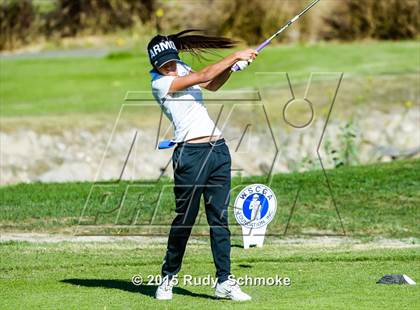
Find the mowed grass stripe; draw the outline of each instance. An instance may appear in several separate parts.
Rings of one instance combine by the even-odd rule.
[[[148,275],[159,275],[161,264],[156,258],[162,259],[165,251],[165,245],[141,244],[135,242],[79,243],[68,242],[52,244],[44,243],[7,242],[0,245],[1,262],[0,287],[2,291],[1,309],[21,308],[27,306],[53,310],[63,304],[68,308],[143,308],[164,309],[170,307],[181,309],[204,307],[211,309],[254,309],[256,305],[263,309],[285,309],[297,307],[304,309],[322,308],[326,309],[349,308],[417,308],[419,304],[417,287],[397,285],[385,286],[374,283],[385,273],[407,273],[416,280],[420,277],[420,248],[402,249],[376,249],[359,251],[349,245],[337,245],[333,248],[320,246],[309,250],[307,245],[277,245],[268,243],[262,248],[242,249],[232,248],[232,272],[238,277],[290,277],[292,286],[244,286],[244,290],[252,295],[253,302],[236,304],[225,300],[220,301],[212,299],[213,289],[208,286],[179,285],[174,291],[174,300],[164,303],[154,300],[155,285],[134,286],[131,282],[132,275],[142,275],[146,282]],[[197,277],[215,276],[209,245],[189,244],[179,277],[190,275]],[[273,261],[267,261],[266,257],[271,257]]]

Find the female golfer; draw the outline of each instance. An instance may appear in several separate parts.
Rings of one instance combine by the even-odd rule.
[[[251,61],[257,57],[257,51],[250,49],[236,52],[196,72],[179,59],[178,51],[189,52],[196,56],[207,49],[232,48],[236,43],[228,38],[189,34],[192,30],[187,30],[176,34],[165,36],[157,35],[148,44],[148,54],[153,68],[150,72],[153,95],[165,114],[173,124],[175,137],[173,141],[176,145],[172,156],[174,173],[174,192],[176,200],[176,216],[172,223],[161,273],[163,279],[156,292],[156,299],[172,299],[173,276],[179,272],[189,236],[199,210],[201,196],[204,195],[207,220],[210,227],[211,248],[216,271],[217,282],[215,292],[216,297],[225,297],[237,301],[251,300],[251,297],[242,291],[230,273],[230,231],[228,227],[228,211],[231,181],[231,160],[230,153],[221,132],[209,116],[202,99],[201,87],[213,91],[218,90],[230,77],[232,66],[239,61]]]

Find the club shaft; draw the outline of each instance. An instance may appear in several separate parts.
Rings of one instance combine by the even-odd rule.
[[[315,0],[307,7],[300,13],[290,20],[279,30],[272,36],[261,44],[262,45],[258,46],[256,50],[259,52],[260,51],[266,46],[276,37],[291,25],[296,21],[314,6],[321,0]]]

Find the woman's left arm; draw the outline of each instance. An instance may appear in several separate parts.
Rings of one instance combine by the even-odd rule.
[[[208,90],[213,91],[217,91],[220,87],[224,85],[229,78],[231,74],[232,73],[231,68],[227,68],[226,70],[221,73],[212,80],[205,83],[199,84],[200,86]]]

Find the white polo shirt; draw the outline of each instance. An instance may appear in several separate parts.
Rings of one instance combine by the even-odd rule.
[[[221,135],[221,131],[216,126],[209,116],[207,109],[203,102],[202,92],[199,85],[195,85],[175,93],[168,93],[171,84],[176,77],[162,75],[154,69],[150,71],[151,79],[151,85],[154,97],[159,104],[164,113],[172,123],[174,127],[174,142],[180,142],[194,138],[213,135]],[[190,73],[191,69],[188,65],[181,61],[177,61],[177,72],[178,76],[184,76]]]

